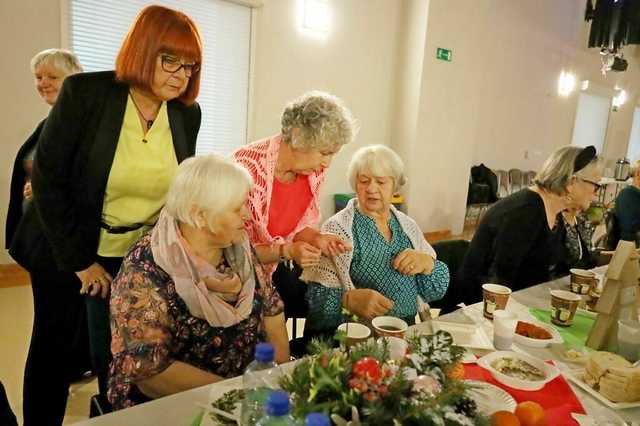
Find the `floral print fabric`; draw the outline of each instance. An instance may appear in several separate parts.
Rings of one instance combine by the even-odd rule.
[[[276,290],[270,285],[257,285],[251,313],[248,318],[232,327],[211,327],[206,320],[192,316],[185,304],[176,292],[173,279],[154,262],[150,244],[150,234],[146,233],[132,248],[124,260],[121,270],[112,283],[110,303],[113,359],[110,370],[108,397],[116,410],[132,406],[148,399],[140,393],[135,383],[160,373],[175,361],[180,361],[209,372],[227,378],[242,374],[245,368],[253,359],[255,345],[266,338],[262,325],[263,316],[274,316],[284,311],[284,306]]]

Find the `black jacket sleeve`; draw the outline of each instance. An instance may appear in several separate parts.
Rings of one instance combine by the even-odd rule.
[[[5,248],[10,248],[17,227],[22,217],[23,201],[23,192],[26,175],[24,168],[23,161],[28,152],[35,147],[38,139],[44,126],[46,119],[40,122],[34,131],[24,143],[18,152],[14,161],[10,186],[10,194],[5,233]]]
[[[44,232],[50,244],[56,262],[61,269],[72,271],[84,270],[94,262],[95,254],[86,249],[81,238],[86,230],[80,229],[82,221],[77,220],[80,213],[76,200],[72,195],[72,185],[74,161],[81,142],[87,107],[85,103],[85,91],[82,86],[82,80],[71,76],[65,80],[58,98],[48,117],[39,140],[34,163],[32,182],[35,206],[41,219]]]

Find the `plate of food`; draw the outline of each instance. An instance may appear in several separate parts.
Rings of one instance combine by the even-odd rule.
[[[475,324],[469,324],[438,321],[432,321],[431,326],[434,332],[441,330],[449,332],[453,338],[455,345],[468,348],[481,349],[489,350],[494,349],[493,345],[482,328]]]
[[[546,384],[554,379],[559,375],[559,371],[554,365],[548,364],[537,358],[524,354],[518,353],[511,351],[497,351],[488,354],[478,359],[478,365],[488,370],[497,381],[512,388],[517,389],[531,391],[542,389]]]
[[[618,355],[610,352],[598,351],[590,354],[583,370],[571,370],[566,373],[568,378],[609,407],[617,409],[640,407],[640,367],[633,367],[630,362]]]
[[[514,339],[515,343],[521,344],[527,346],[541,348],[547,347],[552,344],[559,343],[563,343],[564,341],[558,331],[552,326],[540,323],[527,322],[523,321],[518,321],[516,328],[516,333]]]
[[[464,382],[470,386],[470,387],[467,393],[477,404],[478,411],[487,416],[491,416],[494,412],[503,410],[511,412],[514,412],[516,408],[516,402],[512,396],[504,390],[492,384],[480,381],[472,380],[465,380]]]

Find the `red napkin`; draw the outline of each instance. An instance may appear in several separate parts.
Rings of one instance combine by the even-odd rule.
[[[464,364],[465,372],[465,379],[471,379],[490,383],[503,389],[509,393],[518,403],[526,401],[534,401],[540,404],[544,408],[547,425],[560,426],[575,426],[579,424],[571,417],[571,413],[587,414],[571,388],[562,375],[559,376],[547,384],[541,389],[537,391],[526,391],[514,389],[496,381],[493,377],[490,372],[481,367],[476,364]]]

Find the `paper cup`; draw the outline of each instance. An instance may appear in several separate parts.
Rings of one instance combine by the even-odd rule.
[[[372,324],[376,337],[380,337],[387,336],[403,338],[408,328],[408,324],[404,321],[402,319],[390,316],[381,316],[373,319]]]
[[[339,325],[337,329],[346,333],[347,334],[346,345],[348,346],[352,346],[359,343],[365,342],[371,335],[371,330],[366,326],[362,324],[353,322],[345,323]]]
[[[576,311],[582,299],[579,295],[563,290],[551,290],[551,320],[554,324],[562,326],[571,326]]]
[[[588,294],[590,290],[598,285],[598,279],[594,272],[582,269],[577,269],[573,268],[575,269],[570,269],[571,276],[570,281],[570,286],[571,292],[578,294],[584,295]]]
[[[384,339],[387,342],[389,351],[389,358],[392,360],[399,360],[404,359],[407,351],[408,345],[407,341],[398,337],[386,336],[378,339],[381,344]]]
[[[505,286],[494,284],[482,284],[483,296],[483,315],[489,319],[493,319],[493,312],[496,310],[505,310],[509,297],[511,293],[511,289]]]
[[[618,339],[618,354],[624,357],[630,362],[634,362],[640,359],[640,322],[631,320],[618,320],[618,331],[617,335]]]
[[[518,320],[515,314],[504,310],[497,310],[493,313],[494,343],[494,347],[499,350],[510,350],[512,345]]]

